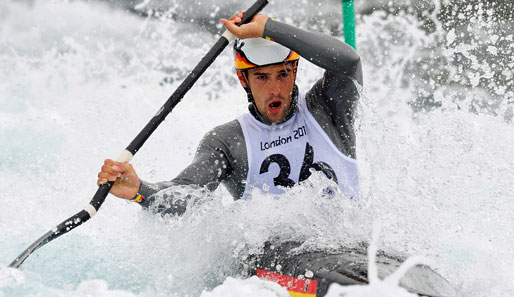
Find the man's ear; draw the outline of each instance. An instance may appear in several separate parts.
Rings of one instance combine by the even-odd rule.
[[[243,72],[242,74],[242,71],[236,71],[236,73],[240,82],[243,87],[243,88],[247,88],[248,86],[246,81],[246,77],[245,79]]]

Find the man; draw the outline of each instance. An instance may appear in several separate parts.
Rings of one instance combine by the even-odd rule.
[[[170,181],[153,184],[140,180],[131,165],[106,160],[98,177],[98,184],[116,180],[111,193],[121,198],[132,200],[159,212],[179,214],[185,210],[189,196],[179,196],[184,185],[213,191],[222,182],[235,199],[248,198],[255,191],[264,190],[278,194],[290,187],[307,179],[313,170],[320,171],[335,182],[343,193],[353,197],[358,196],[358,184],[355,147],[355,136],[353,128],[355,106],[359,95],[356,84],[362,85],[362,71],[359,57],[351,47],[332,37],[304,31],[270,19],[263,15],[257,15],[251,22],[240,27],[236,26],[243,16],[242,12],[220,22],[240,39],[235,42],[234,51],[236,73],[248,96],[249,112],[230,122],[215,128],[205,135],[200,144],[193,162],[174,179]],[[365,247],[341,249],[337,252],[309,251],[298,254],[291,251],[300,246],[300,242],[266,242],[262,254],[250,256],[245,262],[250,274],[273,280],[286,287],[291,293],[303,296],[324,296],[330,284],[336,282],[343,285],[367,283],[367,258]],[[442,277],[426,266],[417,266],[410,269],[402,286],[423,296],[454,296],[453,289]],[[324,69],[324,74],[305,95],[299,92],[295,84],[299,55]],[[377,261],[380,270],[392,271],[403,261],[399,258],[378,254]]]
[[[217,127],[206,134],[202,140],[192,163],[173,180],[153,184],[140,180],[130,164],[106,160],[98,177],[98,184],[116,181],[110,192],[116,196],[137,202],[143,207],[166,213],[180,214],[186,209],[188,197],[174,194],[173,188],[187,186],[213,190],[222,182],[235,199],[249,198],[254,191],[264,190],[277,194],[307,179],[313,170],[320,171],[333,181],[344,194],[353,197],[358,196],[358,176],[355,151],[354,112],[359,94],[356,85],[362,85],[362,71],[359,57],[352,48],[339,40],[325,35],[305,31],[273,20],[264,15],[258,15],[249,23],[239,27],[235,25],[244,16],[242,12],[222,21],[226,28],[239,38],[234,44],[234,53],[236,73],[248,96],[249,112],[232,121]],[[264,256],[251,259],[256,264],[252,267],[270,270],[274,267],[283,266],[282,273],[297,276],[298,271],[312,270],[319,281],[318,294],[324,294],[330,282],[355,283],[355,279],[347,276],[335,278],[317,271],[325,267],[327,255],[308,254],[309,266],[299,259],[289,257],[287,253],[299,243],[289,243],[280,248],[266,249]],[[299,56],[326,70],[324,74],[306,94],[300,93],[295,83]],[[262,271],[251,271],[262,276]]]
[[[337,39],[324,35],[305,31],[273,20],[264,15],[258,15],[249,23],[239,27],[235,25],[242,19],[243,11],[227,19],[220,19],[226,28],[239,38],[234,45],[236,72],[241,84],[248,94],[249,112],[237,119],[215,128],[206,134],[202,140],[192,163],[173,180],[153,184],[141,181],[130,164],[117,162],[106,159],[98,176],[98,184],[116,181],[110,193],[120,198],[132,200],[160,212],[181,214],[187,205],[187,197],[179,197],[166,190],[165,199],[158,199],[160,190],[186,185],[214,190],[222,182],[235,199],[248,198],[255,189],[263,189],[276,194],[283,193],[285,189],[305,180],[310,176],[313,170],[320,171],[337,183],[344,194],[354,197],[358,195],[358,178],[355,147],[355,136],[353,127],[355,106],[359,95],[356,84],[362,85],[362,71],[359,57],[351,47]],[[299,55],[326,70],[323,76],[304,96],[295,84]]]

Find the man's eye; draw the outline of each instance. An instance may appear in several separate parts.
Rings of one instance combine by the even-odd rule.
[[[257,79],[260,80],[264,80],[268,77],[267,76],[261,75],[262,76],[257,76]]]
[[[287,72],[283,73],[280,73],[280,77],[283,78],[287,78],[289,75],[289,73]]]

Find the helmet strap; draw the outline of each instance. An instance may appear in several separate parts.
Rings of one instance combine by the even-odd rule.
[[[249,103],[254,104],[254,99],[250,88],[248,76],[248,72],[246,69],[245,71],[241,71],[242,76],[246,85],[244,88],[247,94],[248,100]]]
[[[255,105],[255,101],[251,91],[248,76],[248,70],[240,70],[241,76],[245,82],[246,88],[244,85],[243,87],[247,94],[248,102],[248,107],[250,112],[257,120],[266,124],[271,124],[258,110],[257,106]],[[288,110],[284,118],[278,123],[282,123],[288,120],[295,113],[297,109],[298,97],[298,88],[296,84],[296,76],[297,72],[298,60],[293,62],[294,84],[293,91],[291,95],[291,105]]]

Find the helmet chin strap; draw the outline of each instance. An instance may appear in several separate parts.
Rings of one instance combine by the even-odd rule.
[[[248,100],[248,103],[252,105],[255,105],[255,103],[251,90],[249,86],[248,74],[248,70],[244,70],[246,71],[241,71],[241,74],[243,78],[246,85],[246,87],[243,86],[244,90],[246,91]]]
[[[248,70],[240,71],[246,85],[246,87],[243,86],[244,90],[246,91],[249,105],[248,106],[250,113],[258,120],[263,123],[268,124],[272,124],[272,122],[268,121],[259,111],[255,103],[255,101],[251,91],[248,76]],[[285,114],[284,118],[276,123],[282,123],[288,120],[296,112],[298,99],[298,88],[295,82],[296,80],[298,61],[294,61],[293,64],[294,81],[294,85],[293,90],[291,94],[291,104]]]
[[[259,111],[259,110],[255,104],[255,99],[253,98],[252,91],[250,88],[250,81],[248,78],[248,70],[240,70],[241,76],[245,82],[246,88],[244,85],[243,88],[246,92],[248,99],[248,109],[253,116],[260,122],[270,125],[274,123],[267,120]],[[285,114],[283,119],[274,124],[279,124],[284,122],[290,119],[296,111],[298,103],[298,87],[296,84],[296,74],[298,67],[298,61],[293,61],[293,69],[294,77],[293,84],[294,82],[293,91],[291,94],[291,104]]]

